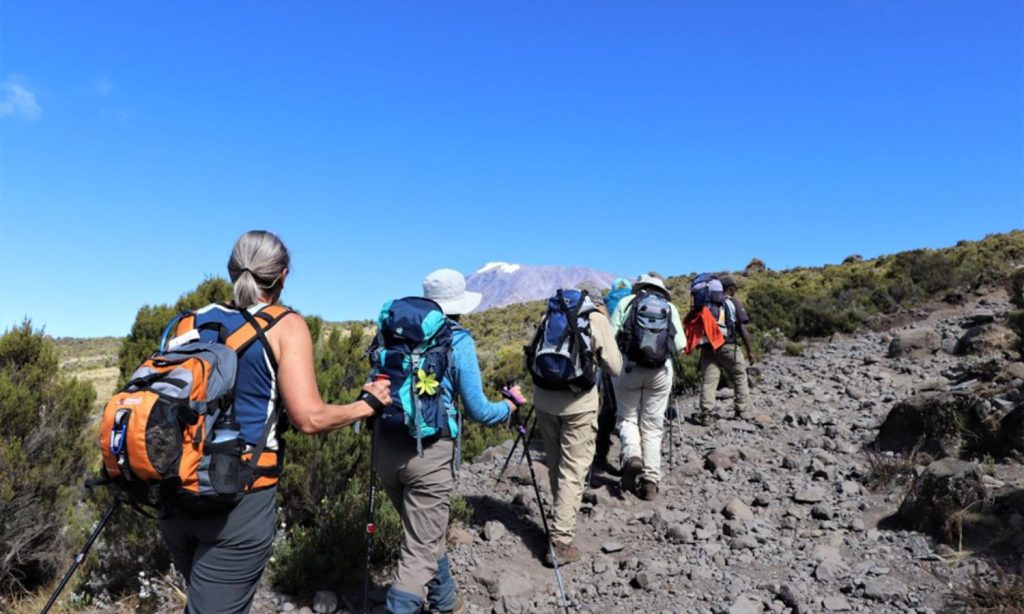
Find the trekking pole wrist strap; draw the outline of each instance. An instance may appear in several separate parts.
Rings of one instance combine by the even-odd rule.
[[[369,392],[364,390],[357,396],[357,401],[361,401],[367,403],[376,414],[380,412],[387,406],[379,400],[376,396]]]

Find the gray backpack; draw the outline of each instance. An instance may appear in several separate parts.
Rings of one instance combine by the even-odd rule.
[[[672,319],[671,305],[667,298],[656,292],[644,292],[636,297],[628,306],[624,322],[618,334],[618,342],[620,349],[632,362],[644,367],[662,367],[674,351],[674,339],[676,332]]]

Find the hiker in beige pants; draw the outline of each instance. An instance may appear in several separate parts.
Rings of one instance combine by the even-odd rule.
[[[658,497],[658,486],[661,480],[661,445],[663,434],[663,422],[670,398],[673,384],[672,352],[685,351],[686,338],[677,308],[669,302],[672,326],[675,334],[668,349],[670,354],[663,365],[652,367],[641,366],[625,355],[622,374],[613,380],[617,409],[617,425],[621,444],[622,484],[624,490],[633,492],[642,499],[653,500]],[[617,335],[627,323],[630,306],[642,293],[656,293],[668,300],[671,296],[662,279],[652,275],[642,275],[633,285],[634,294],[622,298],[610,320]]]
[[[569,391],[559,391],[536,388],[533,401],[537,411],[539,430],[543,438],[551,488],[554,501],[554,521],[551,527],[551,540],[560,564],[570,563],[579,559],[580,553],[574,542],[577,515],[580,507],[586,476],[594,456],[600,396],[596,386],[579,394]],[[623,361],[615,340],[598,291],[591,297],[598,310],[589,314],[594,355],[602,370],[613,376],[619,373]],[[546,562],[552,564],[549,552]]]
[[[638,457],[642,460],[642,470],[638,477],[645,483],[656,485],[662,480],[661,455],[664,417],[670,400],[674,373],[671,361],[662,367],[650,368],[634,365],[627,365],[622,374],[614,380],[616,399],[619,407],[618,418],[619,435],[622,446],[621,455],[624,464]]]

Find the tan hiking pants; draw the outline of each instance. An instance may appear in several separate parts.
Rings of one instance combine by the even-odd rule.
[[[552,415],[537,409],[538,425],[543,439],[549,474],[550,486],[554,501],[553,522],[550,535],[554,541],[572,543],[575,534],[577,515],[579,511],[588,470],[593,459],[596,437],[598,411],[587,411],[565,415]]]
[[[747,358],[738,343],[726,343],[717,350],[712,350],[707,344],[701,348],[700,365],[702,375],[700,409],[701,414],[708,414],[713,411],[722,369],[726,371],[733,385],[735,394],[734,399],[735,411],[737,415],[744,414],[750,410],[750,395],[747,374]]]

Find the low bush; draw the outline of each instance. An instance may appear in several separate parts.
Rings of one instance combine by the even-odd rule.
[[[27,321],[0,335],[0,499],[0,607],[4,597],[31,591],[49,583],[70,562],[68,537],[77,537],[77,533],[67,531],[78,492],[91,456],[85,434],[95,394],[90,384],[61,376],[58,371],[58,352],[54,343]]]

